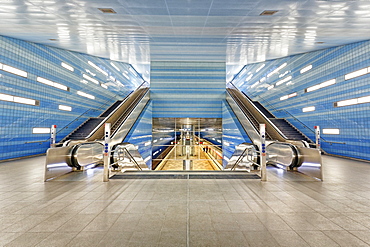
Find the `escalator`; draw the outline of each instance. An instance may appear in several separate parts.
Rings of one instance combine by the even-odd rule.
[[[148,168],[134,145],[123,142],[139,116],[149,101],[149,86],[144,82],[140,87],[124,99],[116,102],[105,111],[98,118],[90,118],[82,124],[54,147],[47,150],[45,180],[55,177],[54,170],[82,170],[87,167],[91,166],[95,166],[103,163],[103,155],[104,139],[105,123],[111,123],[110,138],[111,158],[112,162],[116,162],[118,157],[123,155],[117,155],[124,153],[128,156],[135,165],[138,170],[148,169]]]
[[[226,100],[232,110],[238,119],[245,132],[248,136],[252,143],[249,144],[245,143],[240,147],[236,147],[236,150],[225,169],[231,169],[239,166],[238,161],[249,169],[257,164],[259,159],[258,155],[251,160],[248,155],[244,155],[246,149],[255,150],[256,153],[259,153],[261,143],[261,139],[259,131],[259,124],[265,124],[266,128],[266,143],[267,163],[283,167],[289,170],[303,170],[308,167],[317,169],[318,167],[320,172],[315,171],[313,176],[322,179],[321,168],[321,155],[319,150],[309,147],[313,142],[296,128],[284,119],[277,118],[272,114],[257,101],[252,101],[248,96],[241,92],[231,83],[228,83]],[[242,153],[244,158],[240,158]]]

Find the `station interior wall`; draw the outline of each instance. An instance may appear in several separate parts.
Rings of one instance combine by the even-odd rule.
[[[90,117],[97,117],[114,102],[123,98],[138,87],[143,82],[136,72],[129,64],[109,60],[75,52],[55,48],[7,37],[0,36],[0,160],[8,159],[45,153],[50,144],[49,139],[51,134],[33,134],[33,128],[49,128],[53,125],[57,125],[57,142],[68,134]],[[62,67],[62,63],[69,65],[74,71]],[[19,71],[14,71],[13,67],[22,71],[23,76],[17,75]],[[59,109],[60,105],[65,106],[71,111]],[[80,96],[81,91],[86,96]],[[36,101],[36,105],[29,104]],[[27,104],[17,102],[26,102]],[[91,64],[95,65],[98,69]]]
[[[150,75],[151,79],[151,98],[153,101],[153,118],[222,118],[222,101],[225,97],[225,84],[226,72],[225,63],[209,62],[195,62],[151,61],[151,71]]]
[[[277,59],[254,64],[247,65],[233,78],[232,83],[254,100],[259,101],[277,117],[287,119],[301,131],[314,141],[314,126],[320,126],[322,139],[321,146],[328,153],[361,159],[370,160],[370,126],[369,122],[370,116],[370,41],[364,41],[327,49]],[[335,129],[340,134],[326,134],[324,129]],[[302,111],[307,107],[313,111]],[[360,102],[360,104],[348,105],[354,102]]]

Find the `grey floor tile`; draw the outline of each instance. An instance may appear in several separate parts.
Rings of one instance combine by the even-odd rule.
[[[78,233],[74,233],[56,232],[54,233],[53,233],[43,240],[36,245],[34,246],[37,247],[63,247],[67,245],[77,234]]]
[[[69,247],[86,247],[99,246],[99,243],[106,234],[108,232],[80,232],[66,245],[64,246]]]
[[[304,247],[309,247],[309,244],[294,231],[270,231],[271,235],[275,238],[279,245],[283,247],[293,247],[297,246]]]
[[[175,230],[162,230],[160,233],[160,237],[158,242],[158,246],[165,247],[183,247],[187,246],[187,234],[186,230],[180,230],[173,229]]]
[[[254,247],[278,247],[280,246],[276,240],[270,233],[269,231],[244,231],[243,233],[249,245],[249,246]]]
[[[297,231],[297,232],[303,240],[304,239],[310,246],[315,247],[339,247],[340,245],[334,241],[322,232],[320,231]]]
[[[207,246],[221,246],[218,242],[218,232],[214,231],[193,231],[191,230],[189,235],[190,237],[189,242],[191,247],[192,246],[196,246],[200,247]]]
[[[352,234],[346,231],[323,231],[323,233],[329,237],[341,246],[351,247],[355,247],[370,246],[367,244],[359,238]]]
[[[51,234],[47,233],[30,233],[26,232],[28,233],[24,233],[7,244],[4,246],[9,247],[18,247],[22,246],[23,247],[34,246],[46,238]]]
[[[370,231],[368,230],[366,231],[348,231],[352,234],[363,241],[369,245],[370,245]]]

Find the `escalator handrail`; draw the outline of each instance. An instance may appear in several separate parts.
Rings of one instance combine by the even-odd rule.
[[[285,135],[285,134],[281,132],[279,128],[277,128],[275,124],[273,124],[271,120],[264,115],[254,104],[249,98],[250,97],[245,97],[242,93],[240,94],[244,96],[244,100],[245,98],[251,106],[255,108],[255,110],[259,112],[260,114],[270,126],[274,128],[285,140],[289,140],[288,139]],[[235,85],[230,82],[229,84],[233,86],[236,91],[242,92],[236,88]]]
[[[139,88],[127,96],[121,103],[121,104],[114,109],[108,116],[104,118],[104,120],[97,125],[90,133],[85,139],[87,139],[91,137],[103,124],[105,124],[108,119],[119,109],[127,102],[129,98],[133,96],[134,93],[138,91],[141,86]]]

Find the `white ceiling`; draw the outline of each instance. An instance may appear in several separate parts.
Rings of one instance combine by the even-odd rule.
[[[0,34],[21,39],[135,64],[148,64],[151,60],[176,61],[210,61],[225,62],[229,65],[241,65],[363,40],[370,39],[370,0],[215,0],[0,0]],[[104,14],[97,8],[113,8],[117,14]],[[278,10],[273,16],[259,16],[265,10]]]

